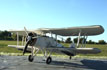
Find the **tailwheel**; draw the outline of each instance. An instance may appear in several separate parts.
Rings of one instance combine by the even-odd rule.
[[[31,55],[30,54],[28,58],[29,62],[32,62],[34,59],[35,58]]]
[[[69,58],[71,61],[72,57],[72,56],[70,56]]]
[[[52,58],[49,56],[46,61],[47,64],[50,64],[52,62]]]

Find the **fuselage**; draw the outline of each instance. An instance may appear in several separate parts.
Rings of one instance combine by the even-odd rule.
[[[56,40],[51,37],[38,37],[34,45],[35,47],[43,49],[47,48],[51,48],[55,47],[53,48],[58,47],[62,47],[64,46],[55,41]]]

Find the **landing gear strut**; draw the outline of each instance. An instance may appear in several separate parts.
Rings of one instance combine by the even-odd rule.
[[[46,61],[47,64],[50,64],[52,62],[52,58],[49,56]]]
[[[69,59],[71,60],[72,58],[70,55]]]
[[[28,58],[29,62],[33,62],[34,58],[32,55],[31,56],[30,54]]]

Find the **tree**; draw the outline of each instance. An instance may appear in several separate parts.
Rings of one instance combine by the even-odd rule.
[[[80,38],[80,43],[82,43],[80,44],[85,43],[86,39],[84,38]]]
[[[10,36],[14,39],[12,40],[17,40],[17,35],[16,34],[12,34],[12,36]]]
[[[1,30],[0,32],[0,40],[4,39],[3,38],[3,35]]]
[[[65,43],[72,43],[71,38],[69,36],[65,41]]]
[[[103,40],[99,40],[98,43],[99,44],[105,44],[107,43]]]
[[[16,34],[12,34],[12,36],[11,36],[13,40],[17,40],[17,36]],[[21,41],[23,36],[20,36],[19,34],[18,38],[19,36],[19,41]]]
[[[5,32],[2,32],[4,39],[7,40],[10,36],[11,38],[11,33],[7,31],[3,31]]]
[[[7,31],[0,31],[0,40],[12,40],[11,35],[11,33]]]
[[[91,40],[87,41],[88,44],[95,44],[95,42]]]
[[[83,40],[86,41],[86,39],[82,38],[81,37],[79,43],[82,43]],[[74,38],[74,42],[77,43],[78,39],[79,38]]]
[[[78,39],[79,38],[75,38],[73,39],[75,44],[76,42],[77,44]]]

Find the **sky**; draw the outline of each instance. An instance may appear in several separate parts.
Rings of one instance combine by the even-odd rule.
[[[9,29],[18,30],[22,30],[25,26],[28,30],[32,29],[43,28],[56,28],[71,27],[80,26],[97,25],[102,25],[104,28],[105,32],[102,34],[101,35],[88,37],[88,40],[98,41],[99,40],[105,40],[107,42],[107,9],[107,0],[0,0],[0,30],[11,30]]]

